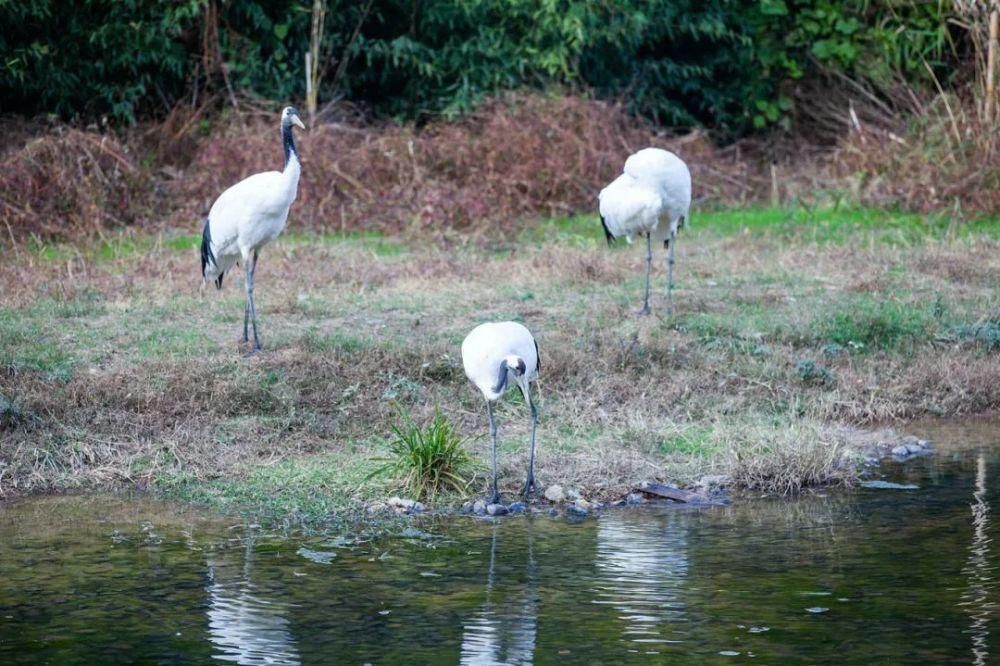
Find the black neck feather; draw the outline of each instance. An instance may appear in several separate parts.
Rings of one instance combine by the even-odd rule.
[[[284,153],[284,164],[286,168],[293,154],[297,160],[298,158],[297,152],[294,141],[291,123],[282,124],[282,134]]]

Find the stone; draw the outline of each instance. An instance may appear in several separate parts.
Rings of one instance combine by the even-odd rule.
[[[901,444],[892,448],[891,451],[892,455],[897,456],[904,457],[910,455],[909,449],[905,445]]]
[[[639,505],[644,504],[646,500],[641,494],[637,493],[631,493],[626,496],[625,500],[627,505]]]
[[[586,517],[589,513],[587,509],[582,508],[574,504],[567,508],[567,515],[572,518],[581,518]]]
[[[487,503],[483,500],[478,500],[473,503],[473,512],[477,515],[482,515],[486,513],[487,507]]]
[[[566,491],[565,496],[566,494],[566,499],[572,502],[576,502],[577,500],[581,499],[582,495],[577,489],[571,489]]]
[[[497,503],[493,503],[486,506],[486,513],[491,516],[499,516],[504,515],[508,513],[507,507],[502,504]]]
[[[912,435],[903,436],[900,441],[903,445],[914,444],[918,443],[919,439]]]
[[[566,495],[561,485],[552,485],[546,488],[544,495],[545,499],[551,502],[556,503],[562,502],[566,499]]]
[[[719,475],[705,475],[697,482],[696,486],[704,493],[711,493],[722,489],[731,483],[731,478],[727,475]]]
[[[460,511],[463,513],[472,513],[474,509],[474,503],[471,501],[467,501],[462,504]]]
[[[923,453],[924,449],[919,442],[912,442],[904,444],[909,453],[912,455]]]
[[[527,510],[527,506],[524,502],[520,501],[516,501],[507,507],[508,511],[512,514],[519,514],[524,512]]]
[[[593,504],[584,498],[580,498],[574,501],[574,507],[588,511],[593,508]]]

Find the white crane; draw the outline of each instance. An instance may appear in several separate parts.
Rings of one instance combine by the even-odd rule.
[[[530,408],[532,424],[529,465],[523,495],[528,498],[535,485],[533,471],[537,421],[537,409],[531,397],[530,384],[538,379],[540,364],[537,344],[529,330],[518,322],[483,323],[469,332],[462,345],[462,357],[465,373],[481,392],[487,403],[492,443],[492,468],[493,488],[492,503],[499,503],[500,499],[497,482],[497,429],[494,414],[494,403],[515,385],[520,388]]]
[[[645,148],[630,156],[625,162],[624,173],[599,193],[599,210],[608,244],[622,235],[631,243],[633,236],[645,235],[647,239],[645,303],[639,314],[650,314],[649,298],[653,240],[662,241],[668,250],[668,314],[672,314],[672,295],[675,240],[678,229],[684,226],[688,218],[692,192],[690,172],[686,164],[675,154],[659,148]]]
[[[254,342],[251,354],[261,350],[254,301],[254,276],[260,249],[279,235],[285,226],[290,207],[296,196],[301,167],[293,136],[292,125],[305,128],[295,108],[287,107],[282,111],[280,125],[284,154],[284,170],[259,173],[248,177],[224,191],[214,203],[205,222],[201,246],[202,271],[205,282],[212,280],[220,290],[225,273],[237,260],[242,260],[245,271],[246,304],[242,342],[249,343],[248,324],[252,320]]]

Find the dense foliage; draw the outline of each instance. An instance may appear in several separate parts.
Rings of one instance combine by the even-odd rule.
[[[950,53],[949,3],[890,0],[759,0],[603,0],[343,0],[329,4],[322,43],[321,101],[341,96],[384,114],[409,118],[462,113],[486,94],[504,89],[558,85],[590,89],[602,96],[624,96],[636,111],[667,125],[704,124],[734,134],[785,120],[792,101],[783,93],[787,83],[825,68],[882,84],[899,75],[918,79]],[[0,99],[4,110],[29,114],[43,112],[90,118],[106,114],[122,121],[163,113],[195,87],[228,85],[274,99],[301,99],[305,86],[303,58],[309,46],[312,3],[305,0],[87,0],[71,3],[48,0],[0,0]]]

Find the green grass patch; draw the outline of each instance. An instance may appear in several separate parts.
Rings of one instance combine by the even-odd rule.
[[[43,373],[49,380],[68,381],[71,377],[76,361],[53,336],[53,330],[32,319],[27,319],[15,310],[5,309],[0,312],[0,368],[11,373],[29,371]]]
[[[851,299],[830,312],[821,314],[816,323],[817,334],[821,340],[838,345],[856,352],[871,350],[892,350],[911,347],[934,340],[938,320],[931,308],[924,304],[916,304],[892,299],[880,300],[867,296]]]
[[[1000,220],[993,217],[984,217],[962,221],[943,213],[924,215],[859,207],[842,207],[832,206],[816,208],[799,207],[730,209],[714,211],[692,211],[692,230],[708,229],[717,234],[728,235],[750,232],[768,233],[776,236],[820,243],[840,243],[863,236],[875,236],[876,240],[888,244],[910,245],[928,238],[958,238],[979,234],[1000,237]]]
[[[373,339],[338,332],[328,333],[322,333],[316,328],[308,330],[302,338],[302,346],[310,352],[323,353],[336,352],[348,354],[356,353],[372,347],[374,343]]]
[[[279,237],[279,242],[285,245],[293,247],[322,245],[327,246],[341,246],[352,249],[360,248],[380,257],[396,257],[408,253],[409,249],[403,242],[397,239],[387,237],[384,233],[373,230],[356,230],[354,231],[330,232],[319,233],[310,231],[286,231]]]
[[[166,495],[230,511],[248,512],[260,516],[287,520],[310,521],[321,519],[358,501],[375,496],[380,488],[367,480],[376,465],[367,456],[354,453],[296,457],[269,465],[252,465],[243,470],[246,474],[205,482],[183,473],[167,474],[159,479],[159,487]]]
[[[666,438],[660,442],[658,448],[659,452],[665,455],[678,455],[702,457],[706,457],[712,454],[715,448],[713,437],[713,429],[709,426],[691,426],[676,434]]]

